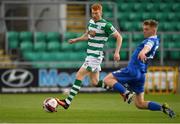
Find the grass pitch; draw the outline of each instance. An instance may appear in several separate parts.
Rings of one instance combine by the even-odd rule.
[[[140,123],[180,123],[180,116],[179,118],[180,110],[180,95],[145,95],[145,99],[155,101],[162,103],[166,102],[176,111],[177,117],[173,119],[170,118],[166,115],[161,112],[155,112],[147,110],[138,110],[133,104],[129,105],[129,104],[123,102],[119,94],[117,93],[79,93],[75,98],[71,106],[68,110],[64,110],[63,108],[59,107],[58,112],[54,113],[49,113],[45,112],[42,108],[42,103],[45,98],[50,97],[60,97],[65,98],[65,96],[61,94],[0,94],[0,123]]]

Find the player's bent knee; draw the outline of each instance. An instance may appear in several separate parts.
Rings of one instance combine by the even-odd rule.
[[[143,102],[135,102],[135,106],[139,109],[145,109],[145,104],[144,106]]]
[[[117,82],[116,78],[115,80],[112,74],[112,73],[108,74],[104,79],[105,80],[103,80],[106,85],[111,87]]]

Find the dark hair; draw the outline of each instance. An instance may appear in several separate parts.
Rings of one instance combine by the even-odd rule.
[[[149,25],[151,27],[156,27],[157,29],[158,25],[158,22],[152,19],[148,19],[150,20],[145,20],[143,23],[143,25]]]

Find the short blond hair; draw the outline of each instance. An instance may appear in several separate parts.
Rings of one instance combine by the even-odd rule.
[[[99,3],[94,3],[91,7],[91,9],[97,11],[98,10],[102,11],[102,5]]]

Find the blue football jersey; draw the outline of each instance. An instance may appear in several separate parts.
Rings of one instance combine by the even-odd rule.
[[[155,54],[157,49],[158,49],[159,45],[159,38],[156,36],[152,36],[148,38],[147,38],[140,43],[135,50],[132,55],[131,58],[130,62],[128,63],[128,67],[131,68],[136,68],[141,70],[141,72],[145,72],[143,73],[147,72],[148,60],[150,59],[154,59],[153,58]],[[139,59],[138,60],[138,55],[140,52],[147,44],[151,49],[146,55],[147,57],[147,61],[145,62],[144,62]]]

